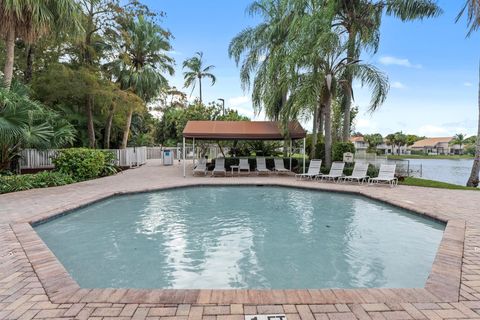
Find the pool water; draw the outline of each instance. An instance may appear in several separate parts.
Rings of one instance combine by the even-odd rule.
[[[423,287],[428,277],[445,225],[404,210],[358,196],[278,187],[220,187],[216,186],[177,189],[110,198],[35,227],[38,233],[80,286],[88,288],[223,288],[266,288],[279,289],[296,288]]]

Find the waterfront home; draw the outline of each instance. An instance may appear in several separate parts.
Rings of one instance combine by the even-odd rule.
[[[390,144],[389,144],[387,139],[384,139],[383,143],[379,144],[376,148],[379,152],[381,154],[406,154],[407,152],[407,147],[405,146],[394,146]],[[358,136],[354,137],[351,137],[350,140],[354,145],[356,153],[366,153],[369,146],[368,142],[365,141],[363,136]]]
[[[423,152],[427,154],[451,155],[458,154],[463,154],[463,146],[456,144],[450,144],[454,137],[436,137],[434,138],[429,138],[420,140],[416,142],[410,147],[410,151],[415,152]]]

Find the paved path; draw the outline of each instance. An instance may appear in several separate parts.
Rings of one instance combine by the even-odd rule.
[[[150,319],[181,320],[185,319],[230,320],[242,320],[244,314],[286,313],[289,320],[408,319],[480,319],[480,265],[480,199],[480,192],[421,188],[400,186],[395,188],[295,181],[292,177],[260,177],[256,176],[235,178],[188,177],[181,178],[181,166],[161,167],[157,161],[150,161],[146,166],[109,177],[62,187],[24,191],[0,196],[0,319]],[[79,289],[48,249],[27,224],[114,194],[197,184],[274,184],[358,193],[441,219],[450,222],[435,262],[431,286],[432,290],[418,289],[390,290],[386,289],[352,290],[283,290],[260,292],[253,290],[226,290],[178,291],[174,293],[167,291],[137,290]],[[445,283],[452,285],[443,288],[455,288],[456,258],[460,260],[457,284],[458,290],[436,290],[432,285]]]

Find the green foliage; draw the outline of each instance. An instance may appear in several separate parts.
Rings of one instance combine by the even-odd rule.
[[[0,176],[0,194],[3,193],[13,192],[31,189],[36,188],[42,188],[58,186],[74,183],[75,181],[71,176],[61,172],[45,171],[36,174],[16,175],[8,175]]]
[[[367,152],[371,152],[376,153],[377,149],[377,146],[383,143],[383,137],[381,134],[377,133],[375,134],[368,134],[364,136],[364,141],[368,143],[369,145],[367,151]]]
[[[192,87],[192,93],[195,88],[198,80],[199,88],[199,98],[200,104],[203,102],[202,97],[202,79],[206,78],[210,79],[212,87],[215,83],[217,78],[210,72],[214,69],[214,65],[204,66],[203,52],[197,52],[194,57],[188,59],[183,62],[183,69],[188,69],[184,74],[184,88]]]
[[[353,143],[349,142],[337,142],[333,144],[332,149],[332,160],[335,161],[343,161],[343,154],[347,152],[354,153],[355,153],[355,148]]]
[[[60,150],[58,154],[53,161],[56,171],[70,175],[77,181],[83,181],[99,177],[103,175],[109,175],[115,173],[113,162],[113,158],[110,154],[112,153],[106,153],[102,151],[83,148],[74,148],[70,149],[66,149]]]
[[[0,86],[0,170],[4,170],[9,168],[11,161],[18,157],[19,152],[23,148],[55,148],[65,146],[71,144],[74,140],[75,130],[71,125],[56,112],[31,99],[28,95],[27,89],[24,86],[14,83],[9,91]]]
[[[408,134],[406,137],[407,142],[407,146],[411,146],[412,145],[416,142],[420,140],[427,138],[423,136],[412,135],[414,134]]]

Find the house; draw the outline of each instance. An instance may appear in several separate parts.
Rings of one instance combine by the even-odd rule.
[[[393,145],[388,144],[388,140],[384,139],[384,142],[376,147],[377,150],[384,154],[406,154],[407,150],[406,146],[397,147],[391,146]],[[369,144],[365,141],[363,136],[358,136],[356,137],[352,137],[350,138],[350,142],[354,143],[356,153],[366,153],[369,146]]]
[[[357,152],[366,151],[368,147],[368,143],[365,142],[363,136],[355,136],[357,137],[352,137],[348,140],[354,144],[355,150]]]
[[[453,139],[452,137],[437,137],[435,138],[429,138],[420,140],[414,143],[410,148],[411,151],[416,152],[422,152],[428,154],[438,154],[442,155],[455,154],[463,154],[463,146],[457,145],[452,145],[450,144]]]

